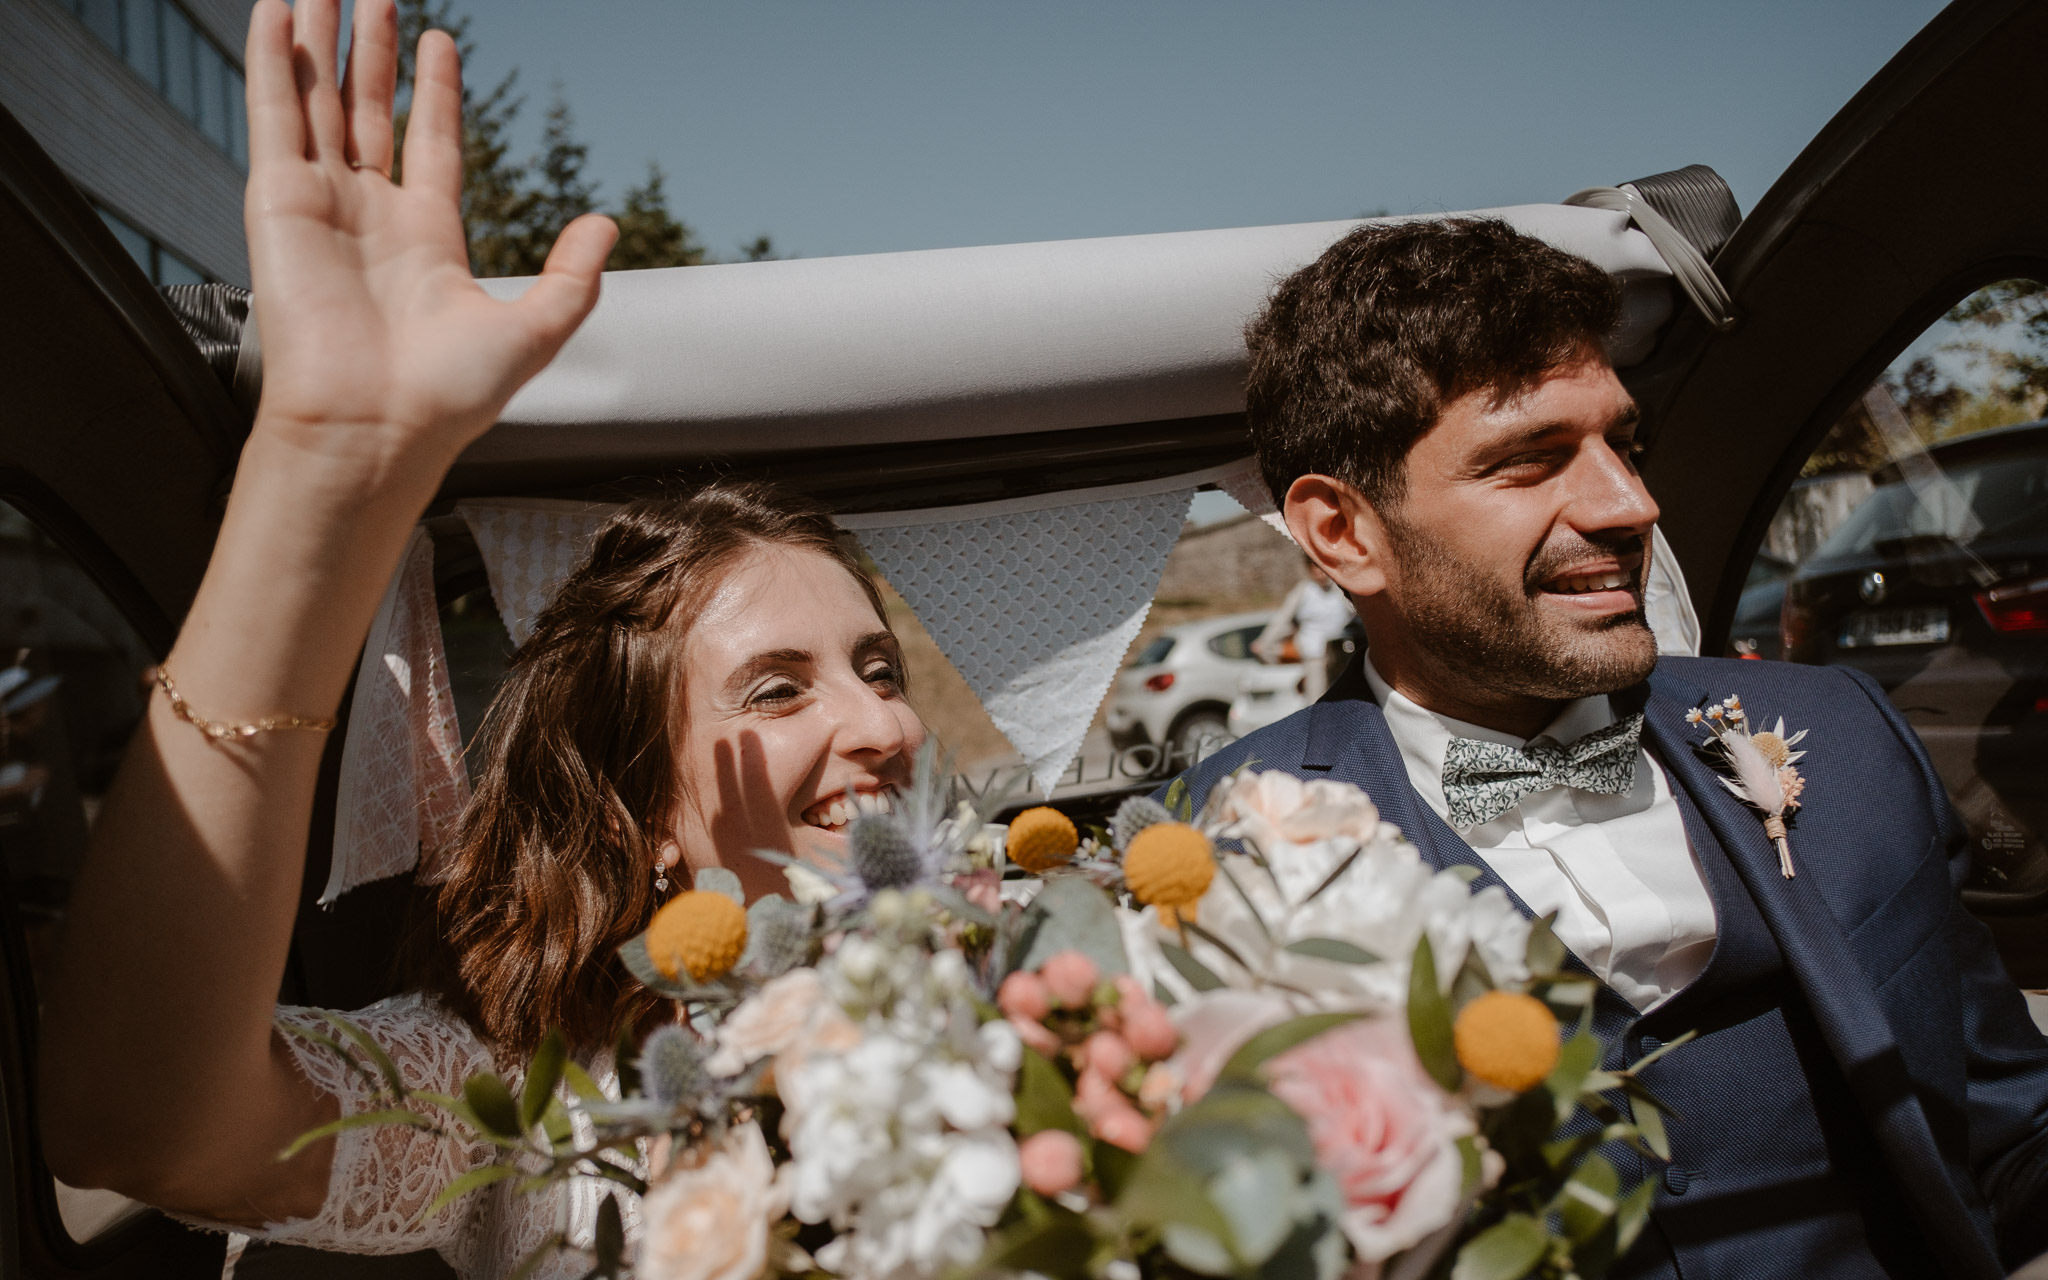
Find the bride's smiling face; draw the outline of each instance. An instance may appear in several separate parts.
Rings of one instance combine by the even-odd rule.
[[[846,823],[862,803],[908,781],[926,730],[905,699],[901,649],[857,580],[841,565],[817,551],[758,543],[739,555],[704,608],[691,618],[682,653],[682,723],[678,754],[683,800],[672,857],[694,868],[721,864],[739,873],[750,897],[788,890],[778,867],[750,855],[763,847],[827,862],[841,861]]]

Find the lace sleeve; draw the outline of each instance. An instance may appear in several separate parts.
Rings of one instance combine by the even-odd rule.
[[[466,1254],[475,1219],[461,1204],[449,1207],[429,1222],[418,1222],[421,1212],[455,1177],[490,1160],[490,1147],[395,1124],[348,1129],[337,1136],[326,1199],[317,1215],[255,1229],[194,1223],[247,1233],[251,1238],[346,1253],[391,1254],[433,1249],[452,1257]],[[418,994],[408,993],[346,1016],[384,1047],[411,1088],[456,1094],[465,1076],[495,1067],[488,1049],[465,1023]],[[292,1037],[289,1043],[299,1069],[316,1087],[337,1097],[343,1116],[368,1110],[373,1087],[325,1047]],[[278,1021],[331,1035],[335,1030],[314,1011],[280,1006]]]

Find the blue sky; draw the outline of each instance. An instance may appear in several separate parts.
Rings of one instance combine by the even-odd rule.
[[[622,0],[467,0],[481,82],[518,66],[528,100],[521,143],[530,144],[552,83],[561,82],[610,201],[657,160],[668,173],[674,207],[718,254],[764,232],[784,251],[810,256],[1340,218],[1382,208],[1399,213],[1559,199],[1575,189],[1701,161],[1720,170],[1746,211],[1828,118],[1940,8],[1930,0],[1740,3],[1209,3],[1204,0],[1043,0],[965,3]]]

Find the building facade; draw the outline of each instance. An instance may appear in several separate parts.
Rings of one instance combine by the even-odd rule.
[[[241,56],[249,6],[246,0],[0,0],[0,100],[81,189],[152,280],[161,285],[217,280],[243,285],[249,281],[242,213],[247,147]]]

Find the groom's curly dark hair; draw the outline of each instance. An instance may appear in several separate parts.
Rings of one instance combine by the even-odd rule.
[[[1398,502],[1403,492],[1405,456],[1451,401],[1476,390],[1510,397],[1588,352],[1597,352],[1620,318],[1621,291],[1601,268],[1494,219],[1457,218],[1362,225],[1279,285],[1264,312],[1248,325],[1247,419],[1263,476],[1280,506],[1291,483],[1304,474],[1325,474],[1350,484],[1378,506]]]

